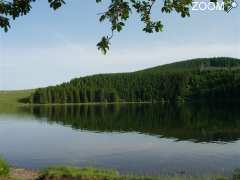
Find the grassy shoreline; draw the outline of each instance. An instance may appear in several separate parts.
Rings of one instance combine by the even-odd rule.
[[[44,169],[39,171],[26,169],[22,168],[10,168],[9,174],[4,176],[0,176],[0,180],[240,180],[240,173],[236,171],[232,176],[228,177],[220,176],[216,175],[208,176],[186,176],[182,175],[170,176],[157,176],[153,177],[149,176],[122,175],[120,175],[118,171],[109,169],[84,168],[71,167],[65,166],[55,166],[57,167],[52,167]]]
[[[122,175],[117,171],[112,169],[90,168],[92,167],[82,168],[70,166],[55,166],[44,169],[39,171],[35,170],[31,170],[22,168],[14,168],[9,165],[3,158],[0,158],[0,180],[240,180],[240,169],[234,171],[233,175],[231,177],[215,176],[188,176],[184,175],[168,176],[149,177],[145,176],[126,175]]]
[[[188,176],[184,175],[168,176],[158,176],[153,177],[130,175],[122,175],[117,171],[113,169],[109,169],[93,168],[89,167],[85,168],[82,168],[70,166],[55,166],[51,167],[41,170],[32,170],[21,168],[14,168],[9,165],[4,159],[0,157],[0,180],[240,180],[240,169],[234,171],[233,175],[231,177],[215,176]]]

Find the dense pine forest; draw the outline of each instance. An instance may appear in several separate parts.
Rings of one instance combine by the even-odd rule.
[[[46,88],[37,89],[28,100],[32,103],[41,104],[54,104],[77,103],[108,102],[165,102],[188,101],[236,101],[240,100],[240,94],[238,93],[240,89],[240,60],[238,59],[220,57],[222,58],[214,58],[196,59],[174,63],[140,71],[129,73],[102,74],[84,77],[71,80],[70,82],[55,86],[51,86]]]

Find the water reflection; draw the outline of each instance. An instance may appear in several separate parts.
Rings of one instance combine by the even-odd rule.
[[[240,138],[240,113],[238,105],[200,105],[202,104],[194,105],[170,105],[148,104],[129,104],[127,105],[95,105],[89,106],[85,105],[83,106],[38,106],[21,108],[24,112],[28,111],[34,115],[37,119],[46,120],[49,122],[55,122],[67,126],[71,126],[72,128],[97,132],[137,132],[167,138],[174,138],[179,141],[186,140],[196,142],[213,142],[224,143],[236,141]]]
[[[183,172],[190,175],[221,174],[231,175],[233,170],[240,167],[240,124],[240,113],[237,105],[226,106],[186,105],[176,106],[178,105],[137,104],[139,105],[128,104],[130,105],[62,106],[40,106],[15,108],[5,106],[0,109],[0,154],[9,161],[11,165],[19,167],[34,168],[43,168],[53,165],[71,165],[83,167],[90,166],[116,169],[123,173],[135,173],[141,175],[173,175]]]

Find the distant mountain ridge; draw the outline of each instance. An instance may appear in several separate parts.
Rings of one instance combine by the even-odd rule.
[[[108,102],[162,102],[193,100],[200,100],[223,101],[236,100],[240,99],[239,91],[240,87],[240,72],[238,68],[240,65],[240,60],[235,58],[221,57],[217,58],[202,58],[172,63],[130,73],[101,74],[72,79],[70,82],[55,86],[39,89],[30,97],[30,102],[38,104],[54,104],[77,103]]]

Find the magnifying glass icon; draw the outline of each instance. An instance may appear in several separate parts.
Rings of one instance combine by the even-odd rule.
[[[235,1],[234,0],[231,4],[231,5],[227,12],[230,12],[233,8],[237,8],[238,7],[238,3]]]

